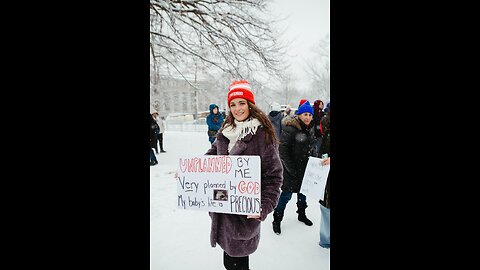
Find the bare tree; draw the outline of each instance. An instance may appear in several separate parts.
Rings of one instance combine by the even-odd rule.
[[[271,27],[274,21],[268,12],[267,6],[268,0],[150,0],[150,43],[152,62],[155,71],[182,77],[193,86],[192,73],[193,69],[208,69],[210,73],[215,71],[239,78],[246,78],[259,71],[279,77],[282,67],[283,46],[277,39],[278,35]]]
[[[298,95],[298,91],[295,87],[295,83],[296,79],[295,79],[293,74],[289,73],[283,78],[282,83],[283,87],[279,89],[282,93],[282,100],[283,104],[294,104],[293,99],[295,97]]]
[[[325,101],[330,100],[330,38],[328,34],[318,42],[312,49],[315,56],[313,59],[307,60],[306,65],[307,67],[306,72],[310,75],[312,80],[311,87],[311,95],[316,96]]]

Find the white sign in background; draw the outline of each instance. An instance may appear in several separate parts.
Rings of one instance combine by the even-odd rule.
[[[323,200],[326,183],[330,168],[330,165],[322,165],[321,163],[322,159],[314,157],[309,157],[301,187],[300,192],[310,198],[314,199],[318,201],[319,199]]]
[[[177,177],[177,207],[181,209],[199,210],[212,212],[227,213],[243,215],[253,215],[260,214],[261,199],[260,194],[261,187],[260,160],[260,156],[230,156],[207,155],[203,156],[189,156],[180,158]]]

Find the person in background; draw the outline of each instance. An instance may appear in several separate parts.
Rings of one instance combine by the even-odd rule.
[[[329,108],[330,104],[330,103],[329,101],[324,109],[324,113],[328,113]]]
[[[324,192],[324,198],[319,200],[321,214],[320,227],[320,239],[319,244],[321,247],[328,248],[330,247],[330,179],[330,173],[327,177],[326,185]],[[322,141],[320,147],[320,155],[322,156],[323,160],[322,164],[325,165],[330,164],[330,107],[329,102],[327,106],[328,109],[326,114],[321,120],[320,126],[320,130],[322,134]]]
[[[159,127],[157,123],[154,118],[153,114],[157,112],[155,111],[150,114],[150,166],[152,166],[158,164],[158,162],[155,155],[154,150],[157,146],[157,135],[159,132]]]
[[[228,105],[230,111],[223,126],[219,131],[211,148],[207,151],[205,155],[244,155],[259,156],[261,160],[260,175],[260,194],[261,198],[260,215],[241,215],[209,212],[211,219],[211,231],[210,236],[211,246],[215,247],[217,243],[223,250],[223,265],[228,270],[249,270],[249,256],[256,251],[260,240],[260,230],[261,224],[274,209],[279,197],[283,171],[277,147],[278,142],[273,125],[264,112],[256,106],[253,94],[249,82],[245,80],[236,80],[231,83],[227,97]]]
[[[157,136],[159,147],[160,145],[160,151],[161,153],[165,153],[166,151],[164,150],[163,143],[163,133],[164,133],[166,129],[166,124],[165,119],[162,115],[162,117],[158,117],[158,112],[156,118],[157,123],[159,126],[159,132]],[[158,151],[157,152],[158,154]]]
[[[213,103],[209,105],[209,108],[210,112],[206,119],[206,122],[208,126],[208,130],[207,132],[211,145],[215,140],[215,138],[218,131],[222,126],[224,119],[222,115],[219,111],[219,109],[217,105]]]
[[[318,153],[313,153],[316,140],[313,131],[311,121],[312,121],[313,109],[308,100],[304,101],[297,111],[295,116],[286,118],[283,121],[284,125],[282,131],[279,148],[279,152],[283,167],[283,183],[281,189],[282,191],[273,215],[274,219],[272,223],[273,227],[273,231],[277,234],[281,234],[281,225],[286,207],[291,198],[293,193],[297,193],[297,206],[298,220],[304,223],[308,226],[312,226],[313,222],[306,217],[305,209],[308,207],[305,194],[300,193],[301,187],[309,156],[318,156]]]
[[[320,122],[322,118],[325,114],[325,112],[323,112],[324,105],[322,100],[319,99],[314,101],[313,110],[314,108],[313,120],[312,120],[315,137],[316,137],[317,141],[316,146],[318,150],[320,148],[321,140],[322,134],[321,136],[320,127]]]
[[[165,151],[163,149],[163,132],[165,132],[165,121],[162,119],[166,119],[164,117],[160,118],[157,111],[153,111],[152,114],[153,118],[157,123],[159,130],[157,134],[157,143],[154,148],[155,149],[155,153],[158,154],[158,145],[160,145],[160,151],[161,153],[165,153]]]
[[[285,115],[283,119],[282,120],[282,126],[286,125],[285,124],[285,121],[290,118],[296,115],[296,112],[292,109],[290,105],[287,105],[287,107],[285,111]],[[299,102],[298,108],[300,108],[301,105],[307,101],[307,99],[301,99]]]
[[[292,111],[290,104],[289,106],[288,104],[284,112],[284,117],[290,116]]]
[[[276,135],[278,139],[280,138],[281,134],[282,127],[281,122],[284,117],[280,110],[281,110],[281,107],[279,103],[275,102],[274,101],[271,105],[271,110],[268,115],[269,118],[273,125],[275,129]]]
[[[153,118],[154,121],[155,119],[155,123],[156,121],[158,126],[158,113],[157,111],[153,111],[151,114]],[[153,149],[155,149],[155,154],[158,154],[158,146],[156,143],[154,148],[153,146]],[[158,132],[157,134],[157,144],[158,142]],[[160,129],[160,126],[159,127]]]

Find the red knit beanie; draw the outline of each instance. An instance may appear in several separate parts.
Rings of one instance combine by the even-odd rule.
[[[227,98],[229,108],[230,106],[230,101],[233,99],[238,98],[242,98],[247,100],[255,104],[254,97],[249,82],[245,80],[234,80],[230,85],[228,89],[229,90]]]

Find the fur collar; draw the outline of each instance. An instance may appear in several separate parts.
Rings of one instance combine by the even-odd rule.
[[[253,135],[255,134],[259,126],[261,126],[261,125],[260,121],[254,118],[250,118],[246,120],[241,122],[234,120],[235,122],[236,127],[234,129],[233,126],[228,126],[224,128],[222,132],[224,136],[228,138],[230,142],[229,143],[228,148],[229,152],[233,147],[237,141],[239,141],[245,137],[250,134]]]
[[[282,120],[282,124],[285,126],[291,126],[297,128],[298,130],[302,130],[302,128],[299,122],[300,120],[297,115],[293,115],[295,116],[288,116],[283,119]]]
[[[306,131],[310,130],[313,125],[313,122],[311,122],[308,126],[304,123],[298,118],[298,115],[293,115],[295,116],[288,116],[283,119],[282,120],[282,125],[286,126],[290,126],[294,127],[299,130],[306,130]]]

